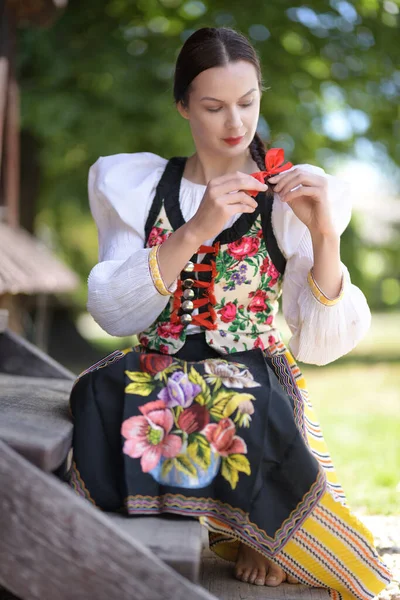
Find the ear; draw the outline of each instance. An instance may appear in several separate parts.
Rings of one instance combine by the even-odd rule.
[[[189,114],[188,107],[181,102],[183,101],[179,101],[176,106],[178,111],[183,118],[188,120],[189,118]]]

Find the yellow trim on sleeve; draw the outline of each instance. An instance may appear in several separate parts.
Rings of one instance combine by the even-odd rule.
[[[341,289],[338,296],[335,298],[328,298],[322,291],[317,284],[313,276],[312,268],[309,270],[307,280],[309,285],[312,293],[316,300],[322,304],[326,306],[333,306],[337,304],[342,298],[344,294],[344,276],[342,276],[342,282]]]
[[[168,296],[172,294],[165,285],[161,275],[158,263],[158,251],[160,246],[158,245],[151,248],[149,255],[149,266],[150,272],[154,285],[159,293],[164,296]]]

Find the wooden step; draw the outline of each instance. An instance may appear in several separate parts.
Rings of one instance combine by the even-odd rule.
[[[172,515],[165,517],[128,517],[113,513],[106,513],[112,521],[114,526],[119,528],[133,539],[148,547],[155,555],[172,568],[191,581],[197,582],[199,577],[202,549],[202,541],[201,526],[197,520],[176,517]]]
[[[55,471],[65,459],[71,446],[73,425],[68,406],[68,401],[73,382],[69,379],[61,379],[42,377],[29,377],[0,373],[0,439],[28,460],[44,471],[49,472]]]
[[[313,588],[303,585],[293,585],[284,583],[276,587],[258,586],[238,581],[234,577],[234,567],[233,563],[220,559],[208,549],[203,551],[200,574],[200,583],[207,591],[221,600],[329,600],[329,594],[327,590],[320,588]]]

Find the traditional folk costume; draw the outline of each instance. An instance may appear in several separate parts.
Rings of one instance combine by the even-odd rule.
[[[71,484],[77,492],[105,511],[121,511],[131,516],[170,513],[198,518],[209,530],[210,548],[227,560],[235,561],[240,543],[245,543],[276,563],[285,571],[306,585],[328,588],[333,599],[371,599],[390,582],[390,574],[374,548],[372,535],[348,508],[307,392],[304,378],[293,357],[312,364],[327,364],[351,350],[369,328],[370,312],[362,292],[351,281],[344,264],[342,292],[335,300],[326,298],[314,281],[311,270],[313,263],[311,238],[307,228],[275,193],[273,200],[260,192],[257,211],[234,216],[215,239],[205,241],[169,290],[165,287],[157,263],[157,247],[196,213],[206,188],[182,178],[186,158],[165,159],[149,152],[102,157],[94,164],[89,173],[89,203],[99,231],[99,262],[90,272],[88,310],[104,329],[115,336],[138,334],[139,346],[114,352],[79,375],[71,394],[71,408],[75,423]],[[344,230],[351,216],[347,189],[320,168],[301,165],[327,177],[329,200],[338,234]],[[274,324],[281,293],[283,312],[292,333],[289,352]]]

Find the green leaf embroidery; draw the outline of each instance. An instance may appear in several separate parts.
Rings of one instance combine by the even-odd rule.
[[[133,394],[143,396],[148,396],[154,390],[155,384],[151,375],[143,372],[124,371],[132,383],[128,384],[125,389],[125,393],[129,394]]]
[[[172,459],[166,459],[163,464],[162,466],[161,473],[162,477],[166,477],[171,470],[174,464],[174,460]]]
[[[225,409],[227,405],[231,398],[237,394],[237,392],[228,392],[224,390],[217,394],[217,395],[213,400],[213,405],[210,410],[210,414],[214,419],[218,421],[223,418]]]
[[[180,454],[174,458],[174,465],[178,470],[186,475],[193,476],[197,476],[197,472],[195,467],[189,458],[185,454]]]
[[[221,474],[231,485],[232,489],[236,488],[239,478],[239,474],[238,470],[233,467],[228,461],[227,458],[223,458],[222,461]]]
[[[242,454],[231,454],[225,459],[229,464],[231,468],[249,475],[251,474],[251,470],[250,463],[247,457]]]
[[[208,404],[211,400],[211,395],[209,387],[203,377],[192,366],[189,375],[189,381],[195,384],[200,385],[201,389],[201,395],[195,397],[195,401],[198,401],[200,405]]]
[[[204,440],[208,443],[204,444],[199,441],[199,438],[204,436],[198,436],[195,441],[188,446],[187,451],[188,454],[195,464],[201,467],[202,469],[207,470],[211,463],[211,449],[209,444],[207,440]]]

